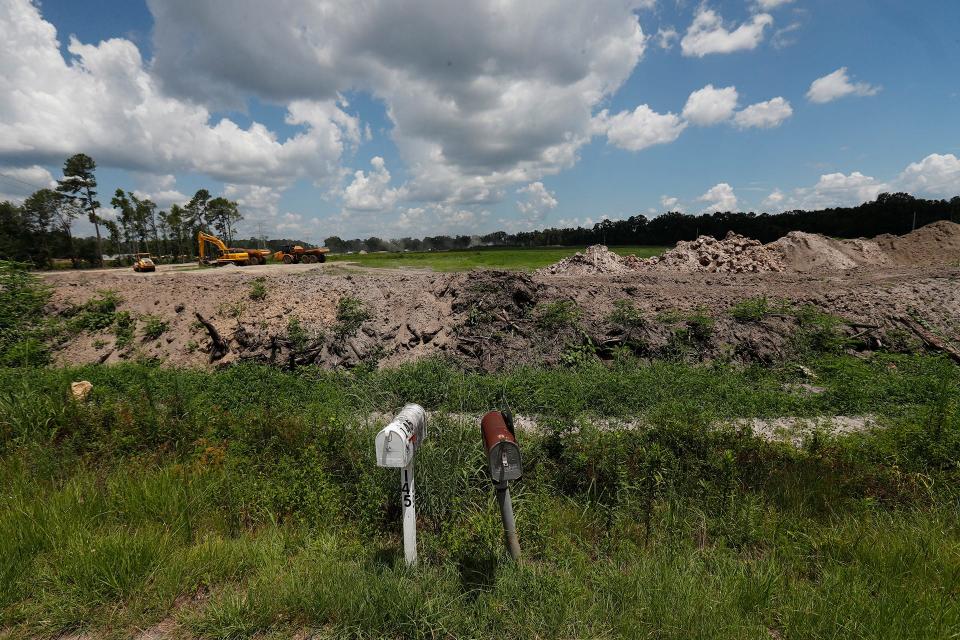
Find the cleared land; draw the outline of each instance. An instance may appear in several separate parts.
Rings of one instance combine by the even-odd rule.
[[[550,247],[546,248],[494,248],[472,249],[436,252],[382,253],[363,254],[334,254],[328,256],[328,261],[337,262],[347,262],[367,267],[429,269],[440,272],[450,272],[467,271],[474,269],[502,269],[528,271],[542,268],[582,250],[582,247]],[[625,246],[627,247],[611,247],[611,250],[621,255],[634,255],[643,258],[659,255],[665,251],[666,247]]]

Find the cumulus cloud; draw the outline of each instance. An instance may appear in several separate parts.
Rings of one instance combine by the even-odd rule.
[[[391,175],[387,169],[383,157],[376,156],[371,159],[372,170],[367,173],[361,170],[355,172],[353,180],[344,191],[344,206],[349,210],[376,212],[391,209],[397,201],[400,194],[398,189],[390,187]]]
[[[606,134],[609,143],[626,150],[638,151],[654,145],[667,143],[675,141],[686,127],[686,123],[678,116],[672,113],[660,114],[652,110],[648,105],[644,104],[631,111],[623,111],[611,117],[605,109],[595,119],[595,131]]]
[[[49,170],[37,165],[22,167],[8,167],[0,166],[0,201],[20,202],[27,196],[40,188],[53,188],[57,185]]]
[[[756,4],[759,9],[767,11],[774,9],[792,2],[794,0],[756,0]]]
[[[695,124],[703,126],[714,125],[730,119],[736,109],[738,94],[735,87],[714,88],[711,83],[701,89],[695,91],[690,94],[682,112],[683,117]]]
[[[763,206],[773,209],[779,210],[783,203],[786,199],[786,195],[778,189],[774,189],[763,201]]]
[[[250,92],[270,101],[334,101],[339,92],[366,90],[384,102],[393,126],[391,134],[410,172],[409,198],[463,204],[501,198],[512,184],[531,182],[574,165],[579,148],[590,140],[591,116],[597,106],[627,79],[644,51],[646,40],[634,10],[649,5],[649,0],[602,0],[586,3],[576,0],[531,0],[523,3],[429,0],[380,4],[360,10],[354,1],[277,0],[268,4],[255,0],[148,0],[154,19],[154,69],[170,91],[212,104],[237,104]]]
[[[288,104],[287,123],[301,126],[301,131],[284,142],[258,122],[244,129],[227,118],[214,122],[207,108],[165,95],[145,66],[136,45],[118,37],[91,46],[71,37],[68,45],[69,61],[62,57],[55,28],[41,18],[37,6],[26,0],[1,0],[0,5],[0,27],[6,36],[0,42],[0,160],[22,164],[28,162],[61,162],[65,156],[83,150],[103,165],[153,172],[197,171],[228,182],[282,184],[304,176],[320,182],[336,172],[344,146],[358,136],[357,120],[340,109],[335,99],[320,101],[302,100]]]
[[[770,100],[753,104],[738,112],[734,117],[735,124],[741,128],[772,128],[778,126],[793,114],[793,110],[789,102],[782,97],[777,97]]]
[[[929,155],[920,161],[909,164],[899,177],[898,182],[899,187],[911,192],[934,197],[947,198],[960,195],[960,158],[952,154],[934,154]]]
[[[176,188],[176,177],[172,174],[159,175],[147,173],[139,173],[135,175],[137,186],[133,194],[139,198],[151,199],[160,209],[167,209],[173,204],[182,204],[190,198]]]
[[[672,27],[665,28],[660,28],[655,36],[655,40],[657,44],[661,49],[668,50],[672,48],[673,44],[679,37],[678,31]]]
[[[528,220],[542,220],[548,212],[554,209],[559,205],[554,193],[549,191],[541,182],[537,181],[530,184],[517,190],[517,193],[525,197],[517,201],[516,205],[518,210],[526,216]]]
[[[911,163],[895,177],[886,182],[856,170],[848,174],[840,172],[821,175],[814,186],[797,188],[788,193],[776,189],[762,203],[775,212],[798,208],[813,209],[837,206],[853,206],[873,200],[881,193],[904,191],[920,197],[937,198],[951,198],[960,194],[960,159],[952,154],[939,154],[933,153],[917,162]]]
[[[718,183],[697,199],[706,203],[702,211],[706,213],[717,212],[736,211],[738,201],[733,189],[728,183]]]
[[[701,5],[681,42],[681,49],[684,56],[699,57],[717,53],[730,53],[741,50],[754,50],[764,38],[765,28],[773,24],[773,17],[766,13],[760,13],[735,28],[728,29],[723,19],[713,10]]]
[[[679,204],[679,198],[673,196],[663,195],[660,199],[660,203],[664,211],[679,211],[682,209],[678,206]]]
[[[813,81],[806,95],[811,102],[818,103],[826,103],[849,95],[864,96],[874,96],[880,91],[880,87],[863,82],[852,82],[847,72],[847,67],[841,67],[835,71]]]

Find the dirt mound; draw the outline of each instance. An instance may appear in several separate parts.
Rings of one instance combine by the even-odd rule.
[[[947,221],[940,221],[923,227],[903,236],[885,234],[872,239],[836,240],[821,235],[794,231],[766,246],[781,253],[784,264],[791,270],[803,272],[827,269],[849,269],[859,267],[882,267],[894,265],[931,265],[956,263],[960,258],[960,225]]]
[[[960,263],[960,225],[941,220],[903,236],[882,235],[872,239],[837,240],[818,234],[794,231],[767,245],[730,231],[722,241],[710,236],[701,236],[694,240],[679,242],[675,248],[659,256],[644,259],[633,256],[620,257],[601,245],[596,245],[539,271],[540,275],[570,275],[621,274],[636,271],[658,271],[688,273],[716,273],[815,272],[851,269],[861,267],[875,268],[902,265],[946,265]]]
[[[578,252],[554,264],[537,271],[538,274],[559,275],[619,274],[629,272],[633,264],[628,264],[622,257],[611,251],[605,245],[594,245],[586,248],[583,253]]]
[[[590,274],[566,277],[485,270],[447,275],[423,271],[256,267],[182,271],[163,265],[147,277],[125,269],[94,272],[55,272],[44,277],[54,290],[48,312],[68,315],[107,288],[116,291],[122,299],[116,311],[135,321],[133,336],[121,342],[113,327],[75,332],[55,346],[54,357],[58,364],[114,363],[131,360],[158,361],[171,366],[220,366],[242,361],[262,362],[290,368],[312,364],[335,370],[363,365],[391,366],[428,357],[452,358],[470,367],[498,370],[530,364],[551,366],[594,354],[608,360],[625,347],[645,357],[695,358],[732,357],[745,361],[774,362],[792,349],[800,320],[789,314],[775,314],[749,323],[735,318],[729,310],[746,299],[763,295],[799,309],[809,305],[848,320],[842,331],[867,349],[885,345],[908,350],[932,336],[945,343],[960,344],[955,321],[960,314],[960,267],[891,265],[876,273],[826,271],[813,275],[788,269],[776,274],[686,273],[676,268],[628,267],[640,259],[610,259],[610,253],[596,249],[584,253],[594,257]],[[620,300],[631,300],[642,323],[612,320]],[[267,299],[255,303],[250,298],[251,284],[262,276]],[[167,328],[159,337],[145,332],[149,317],[159,317]],[[713,320],[708,330],[693,332],[690,319],[705,313]],[[218,348],[208,328],[197,322],[198,313],[216,329],[223,343]],[[361,314],[343,312],[344,298],[356,300]],[[761,247],[748,241],[740,253],[751,255]],[[921,315],[924,326],[909,319]],[[616,274],[598,272],[612,266]]]
[[[875,241],[862,239],[848,240],[835,240],[819,234],[794,231],[766,246],[772,251],[778,253],[783,264],[790,270],[804,272],[824,270],[841,270],[864,266],[884,266],[890,264],[890,259],[881,247]]]
[[[874,239],[878,246],[888,254],[893,263],[908,265],[937,264],[954,264],[960,261],[960,225],[949,221],[940,221],[922,227],[904,236],[883,235]]]
[[[696,240],[679,242],[675,248],[661,256],[645,259],[633,259],[629,263],[637,268],[652,268],[660,270],[687,272],[732,273],[751,273],[784,271],[784,266],[779,254],[758,241],[730,231],[723,240],[718,240],[711,236],[700,236]]]

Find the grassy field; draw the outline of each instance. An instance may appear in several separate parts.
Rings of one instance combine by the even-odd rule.
[[[340,254],[328,256],[328,261],[339,262],[355,262],[365,267],[406,268],[420,268],[443,272],[466,271],[474,269],[501,269],[531,271],[554,263],[578,251],[583,251],[583,247],[550,247],[548,248],[488,248],[435,252],[390,253],[357,254],[347,255]],[[634,254],[643,258],[661,254],[665,251],[665,247],[630,246],[626,247],[610,247],[615,252],[622,255]]]
[[[212,373],[134,365],[77,369],[0,369],[0,636],[32,638],[79,632],[125,638],[160,621],[183,635],[212,638],[281,637],[312,629],[321,637],[680,638],[950,638],[960,633],[960,470],[960,416],[957,367],[936,357],[879,355],[868,361],[846,356],[807,360],[824,392],[810,395],[787,385],[808,379],[793,363],[771,368],[620,361],[571,369],[527,369],[494,375],[466,373],[436,360],[392,370],[339,373],[240,366]],[[539,431],[520,434],[526,470],[513,495],[525,561],[513,565],[506,556],[477,426],[453,420],[452,413],[484,411],[507,402],[519,413],[539,415]],[[414,400],[436,412],[417,462],[420,564],[414,571],[402,566],[397,473],[374,465],[372,411],[389,411]],[[716,424],[736,417],[825,416],[874,414],[880,427],[871,433],[841,437],[814,435],[797,448]],[[90,379],[95,390],[86,404],[66,400],[69,382]],[[601,418],[641,419],[648,428],[632,431],[603,429]]]

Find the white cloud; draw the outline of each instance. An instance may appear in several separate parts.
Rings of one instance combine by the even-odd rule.
[[[952,154],[930,154],[919,162],[911,163],[900,175],[898,179],[898,187],[917,194],[933,197],[948,198],[960,195],[960,158]]]
[[[207,108],[165,95],[144,64],[134,43],[117,37],[91,46],[71,37],[68,46],[70,60],[63,60],[53,25],[41,19],[37,6],[26,0],[3,0],[0,4],[0,29],[6,35],[0,42],[0,160],[21,164],[33,161],[57,163],[80,150],[92,156],[102,165],[154,172],[196,171],[228,182],[286,184],[301,176],[321,181],[336,173],[344,146],[357,138],[358,122],[339,108],[335,100],[290,102],[286,121],[303,129],[284,142],[258,122],[244,129],[227,118],[214,122]]]
[[[707,213],[716,212],[736,211],[738,201],[733,189],[728,183],[718,183],[697,199],[700,201],[708,203],[703,207],[703,212]]]
[[[49,170],[37,165],[23,167],[6,167],[0,166],[0,202],[5,201],[20,202],[35,191],[44,188],[53,188],[57,185]]]
[[[698,10],[689,28],[681,41],[682,55],[700,57],[716,53],[729,53],[741,50],[754,50],[763,39],[765,28],[773,24],[773,17],[766,13],[756,14],[748,21],[731,30],[726,27],[722,18],[714,11],[702,5]]]
[[[788,194],[777,189],[762,202],[774,212],[799,208],[814,209],[843,206],[855,206],[862,203],[875,200],[878,195],[885,192],[905,191],[919,197],[940,198],[951,198],[960,194],[960,159],[952,154],[939,154],[933,153],[918,162],[911,163],[895,178],[886,182],[858,171],[847,174],[838,172],[822,175],[814,186],[794,189]]]
[[[518,194],[525,196],[523,200],[517,200],[516,205],[518,210],[525,215],[528,220],[533,221],[542,221],[548,212],[554,209],[559,205],[554,193],[549,191],[539,180],[517,190]]]
[[[137,173],[135,177],[138,185],[133,194],[139,198],[146,198],[151,200],[161,209],[167,209],[173,204],[182,204],[190,198],[176,188],[176,177],[172,174],[159,175],[146,173]]]
[[[792,2],[794,0],[756,0],[756,4],[759,9],[767,11],[771,10]]]
[[[382,157],[376,156],[371,159],[372,170],[367,173],[361,170],[355,172],[353,181],[344,189],[344,206],[349,210],[375,212],[391,209],[397,201],[400,194],[398,189],[390,188],[391,175],[385,166],[385,162]]]
[[[277,215],[282,194],[281,189],[260,185],[249,185],[227,184],[224,189],[224,197],[237,201],[240,207],[250,212],[255,216],[264,216],[273,217]]]
[[[779,49],[783,49],[796,43],[797,39],[792,34],[800,29],[803,25],[798,21],[790,23],[786,26],[776,30],[771,38],[771,43],[774,48]]]
[[[763,201],[763,206],[779,211],[782,204],[785,201],[786,197],[784,193],[778,189],[774,189]]]
[[[678,31],[672,27],[663,28],[661,27],[655,36],[656,43],[661,49],[668,50],[672,48],[673,44],[679,37]]]
[[[703,126],[714,125],[730,119],[736,109],[738,94],[735,87],[714,88],[711,83],[700,89],[695,91],[690,94],[682,112],[683,117],[695,124]]]
[[[816,194],[827,199],[833,198],[835,202],[845,202],[858,203],[875,199],[878,194],[890,189],[889,185],[881,182],[872,177],[864,175],[857,170],[847,175],[840,172],[822,175],[813,190]]]
[[[154,69],[170,91],[211,104],[238,104],[251,93],[271,101],[332,101],[341,92],[366,90],[382,101],[393,124],[391,134],[410,173],[409,198],[414,201],[463,204],[501,199],[512,185],[534,181],[574,165],[578,150],[590,140],[591,114],[627,79],[644,51],[646,40],[634,10],[651,5],[650,0],[565,0],[492,3],[485,0],[414,0],[402,3],[383,3],[360,10],[352,0],[276,0],[267,4],[258,0],[148,0],[154,19]]]
[[[780,96],[767,101],[756,103],[745,108],[735,115],[734,122],[739,128],[772,128],[778,126],[793,114],[793,110],[789,102]]]
[[[663,195],[660,199],[660,203],[663,210],[668,211],[682,211],[682,209],[679,205],[679,198],[667,195]]]
[[[626,150],[638,151],[651,146],[675,141],[687,126],[683,120],[673,113],[661,114],[657,113],[644,103],[632,111],[623,111],[610,117],[605,109],[595,119],[595,130],[606,134],[609,143]]]
[[[847,72],[847,67],[841,67],[835,71],[813,81],[806,95],[811,102],[818,103],[826,103],[848,95],[867,96],[877,95],[881,88],[864,82],[851,82]]]

